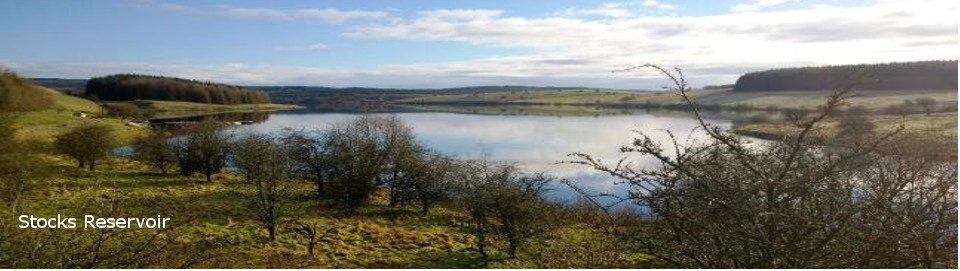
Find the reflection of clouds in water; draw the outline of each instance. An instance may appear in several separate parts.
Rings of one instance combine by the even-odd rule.
[[[630,144],[637,135],[634,130],[641,131],[663,144],[665,149],[673,149],[666,131],[673,131],[682,143],[691,135],[693,140],[705,138],[701,130],[693,132],[697,125],[694,119],[651,115],[633,115],[593,117],[510,116],[454,114],[450,113],[402,113],[397,115],[408,123],[423,143],[440,152],[464,158],[480,158],[486,155],[489,159],[515,162],[526,171],[542,171],[558,177],[571,180],[590,192],[615,192],[619,187],[611,177],[580,165],[556,164],[559,160],[568,160],[567,155],[574,152],[590,154],[608,163],[615,163],[620,157],[618,147]],[[333,123],[354,118],[352,114],[273,114],[267,122],[254,125],[252,129],[272,131],[284,128],[325,129]],[[629,161],[640,167],[656,167],[656,161],[648,157],[630,157]],[[569,199],[575,198],[574,193],[560,184],[556,184],[557,191],[550,192],[560,198]],[[717,125],[728,126],[728,122],[710,121]]]

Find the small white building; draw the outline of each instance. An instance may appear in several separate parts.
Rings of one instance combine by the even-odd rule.
[[[87,118],[87,114],[83,112],[75,112],[71,115],[76,118]]]

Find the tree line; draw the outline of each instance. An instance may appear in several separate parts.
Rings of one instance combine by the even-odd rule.
[[[560,208],[542,196],[551,177],[541,174],[528,174],[509,164],[484,161],[463,161],[440,154],[419,143],[408,126],[396,116],[377,116],[365,115],[320,131],[284,131],[279,133],[237,132],[226,131],[218,122],[205,122],[185,128],[175,137],[168,131],[158,130],[132,143],[132,158],[154,168],[162,174],[176,171],[183,176],[202,175],[207,182],[213,181],[215,174],[225,170],[237,172],[252,191],[247,196],[257,220],[271,240],[275,240],[283,228],[295,228],[292,232],[310,239],[310,254],[322,232],[320,225],[303,223],[297,218],[303,215],[290,206],[297,197],[292,187],[305,181],[314,187],[313,198],[320,203],[332,201],[334,206],[350,216],[371,203],[375,195],[385,195],[388,207],[410,206],[419,209],[420,215],[426,215],[437,206],[446,205],[468,211],[471,223],[464,229],[476,238],[475,246],[485,260],[493,247],[499,247],[509,258],[515,258],[526,242],[556,225],[551,217]],[[94,171],[117,145],[108,126],[94,124],[75,128],[57,137],[54,144],[59,153],[74,160],[79,167]]]
[[[132,74],[118,74],[93,78],[88,81],[86,87],[86,94],[104,101],[156,100],[183,101],[202,103],[225,104],[253,104],[270,103],[270,98],[265,92],[255,89],[209,82],[169,77]]]
[[[735,82],[734,91],[772,91],[795,90],[827,90],[841,88],[845,84],[858,80],[865,80],[869,82],[857,87],[862,90],[902,90],[957,89],[957,68],[958,62],[954,60],[948,61],[933,61],[899,62],[876,64],[843,65],[778,69],[744,74]],[[867,74],[871,78],[857,78]]]

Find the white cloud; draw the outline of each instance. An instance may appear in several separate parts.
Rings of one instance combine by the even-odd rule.
[[[384,11],[347,10],[342,10],[331,8],[326,8],[322,9],[300,9],[290,12],[291,16],[295,18],[305,18],[317,20],[330,23],[339,23],[351,20],[360,19],[378,19],[388,17],[391,13]]]
[[[656,0],[646,0],[641,3],[642,6],[648,7],[652,7],[663,10],[675,10],[678,8],[674,5],[662,3]]]
[[[425,20],[443,20],[447,19],[452,20],[484,20],[494,18],[499,16],[504,12],[500,10],[482,9],[440,9],[436,10],[431,10],[418,12],[418,15]]]
[[[119,72],[151,73],[243,84],[294,84],[348,86],[411,87],[443,87],[493,84],[557,85],[635,88],[656,88],[665,82],[656,74],[643,72],[610,75],[610,70],[646,63],[683,67],[694,85],[731,83],[742,73],[770,68],[809,65],[866,63],[936,59],[956,59],[958,2],[951,0],[925,1],[880,1],[874,4],[848,7],[821,6],[787,11],[764,11],[703,16],[673,16],[573,17],[556,14],[540,17],[517,16],[500,10],[474,9],[431,10],[414,13],[411,18],[377,21],[349,28],[344,37],[369,40],[453,41],[479,46],[523,49],[518,55],[426,64],[385,65],[361,69],[325,67],[269,65],[251,63],[240,65],[162,65],[138,63],[62,63],[46,65],[19,63],[14,69],[30,76],[54,76],[79,78]],[[611,5],[599,8],[624,8],[630,4]],[[300,45],[298,50],[308,50],[309,45]]]
[[[324,43],[316,43],[303,46],[281,46],[275,47],[276,50],[281,51],[317,51],[329,49],[331,46]]]
[[[759,7],[755,5],[749,4],[737,4],[731,8],[731,11],[739,13],[742,12],[751,12],[759,10]]]
[[[344,10],[333,8],[318,8],[284,9],[241,7],[227,6],[207,7],[193,6],[178,4],[165,3],[157,1],[148,1],[143,4],[154,5],[162,10],[183,13],[198,15],[255,18],[268,18],[292,20],[308,20],[317,21],[325,23],[341,23],[353,20],[371,20],[384,19],[388,18],[392,13],[388,10]]]
[[[638,16],[638,12],[640,8],[655,9],[662,12],[667,11],[673,11],[677,9],[676,5],[667,4],[654,0],[648,0],[641,2],[618,2],[606,3],[594,8],[586,9],[578,9],[570,8],[554,13],[554,15],[565,17],[591,16],[600,17],[621,18]]]
[[[248,8],[230,7],[223,10],[222,14],[227,16],[246,17],[267,17],[286,18],[290,16],[287,13],[282,11],[273,9],[257,8]]]
[[[752,2],[734,5],[731,9],[732,12],[753,12],[758,10],[762,7],[769,7],[781,5],[790,2],[800,2],[800,0],[753,0]]]
[[[452,41],[484,46],[531,49],[537,53],[522,56],[481,59],[467,62],[413,66],[425,74],[452,71],[479,76],[550,78],[610,78],[607,70],[649,62],[680,66],[694,70],[691,75],[702,75],[703,84],[724,80],[730,82],[743,72],[780,66],[859,63],[956,58],[957,22],[952,14],[958,10],[954,1],[927,1],[922,3],[882,2],[870,6],[840,7],[824,6],[800,10],[727,14],[708,16],[642,16],[595,20],[557,15],[537,18],[513,16],[487,16],[480,20],[451,20],[417,17],[390,24],[356,27],[345,36],[366,39],[394,39]],[[954,41],[952,46],[943,40]]]

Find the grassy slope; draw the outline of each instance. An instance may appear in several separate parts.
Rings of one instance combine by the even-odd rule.
[[[18,119],[18,124],[21,128],[19,136],[23,138],[39,139],[48,141],[58,134],[77,126],[89,123],[98,123],[110,126],[121,143],[128,143],[147,132],[145,128],[126,125],[124,121],[112,118],[100,117],[103,111],[100,105],[92,101],[82,98],[64,94],[48,88],[37,86],[43,90],[52,93],[53,102],[49,110],[30,112],[22,114]],[[169,101],[139,101],[140,105],[150,110],[161,112],[175,112],[190,115],[208,112],[237,112],[286,110],[299,108],[298,106],[277,104],[259,104],[219,105]],[[76,118],[71,115],[75,112],[83,112],[88,113],[88,118]]]
[[[253,193],[251,187],[242,183],[241,177],[231,173],[218,174],[209,184],[199,176],[162,175],[147,173],[150,169],[121,158],[115,158],[94,172],[78,170],[69,162],[56,157],[48,157],[62,176],[55,178],[25,201],[22,212],[42,216],[54,216],[79,217],[97,213],[91,209],[121,193],[126,193],[125,217],[171,217],[171,226],[182,234],[178,239],[185,243],[201,240],[221,240],[228,244],[219,252],[220,256],[197,267],[211,268],[290,268],[307,267],[340,268],[469,268],[483,267],[504,268],[523,268],[536,267],[536,257],[531,254],[522,254],[522,260],[505,260],[503,254],[493,253],[494,261],[485,266],[478,253],[471,249],[473,238],[461,229],[466,214],[442,205],[426,216],[420,216],[414,208],[387,209],[382,201],[360,209],[358,215],[345,215],[338,212],[326,201],[319,203],[314,199],[312,186],[306,183],[293,184],[295,201],[290,204],[301,221],[320,223],[320,232],[332,227],[337,228],[319,242],[315,257],[306,253],[305,239],[282,230],[278,241],[271,243],[255,221],[255,214],[245,196]],[[528,244],[534,253],[549,253],[574,249],[600,236],[594,229],[575,224],[558,229],[549,239]],[[637,267],[648,266],[654,262],[644,255],[622,255],[620,264]]]
[[[53,102],[51,109],[59,111],[85,112],[88,113],[98,113],[101,111],[101,107],[95,102],[82,98],[63,94],[55,90],[47,88],[42,88],[48,92],[53,93]]]
[[[94,123],[105,124],[112,128],[118,140],[122,143],[130,142],[146,132],[146,128],[127,126],[123,121],[110,118],[100,118],[94,117],[102,112],[101,107],[94,102],[81,98],[64,94],[50,89],[44,89],[53,93],[53,102],[51,109],[47,110],[24,113],[16,120],[20,128],[18,136],[22,138],[37,139],[44,141],[51,141],[58,134],[83,124]],[[73,112],[88,112],[88,118],[76,118],[72,116]]]
[[[772,106],[776,106],[780,108],[791,108],[814,109],[825,102],[831,91],[789,91],[767,92],[742,92],[724,91],[698,97],[697,101],[706,104],[716,104],[731,105],[740,104],[762,108]],[[863,106],[869,109],[879,109],[890,105],[901,104],[905,100],[911,100],[922,97],[929,97],[944,103],[957,103],[957,91],[931,90],[926,91],[908,90],[901,91],[857,91],[853,97],[848,100],[849,104],[853,106]]]
[[[929,116],[922,114],[913,114],[902,117],[898,116],[869,116],[869,121],[874,123],[876,132],[881,134],[894,131],[902,126],[905,132],[918,132],[924,134],[932,134],[944,138],[945,141],[956,141],[958,134],[957,126],[958,122],[958,117],[957,113],[936,113]],[[733,128],[733,132],[741,134],[766,138],[780,138],[785,135],[794,134],[799,131],[797,127],[788,124],[780,123],[770,123],[766,124],[753,124],[739,125]],[[834,136],[837,131],[837,120],[828,120],[822,123],[820,132],[824,136]]]

